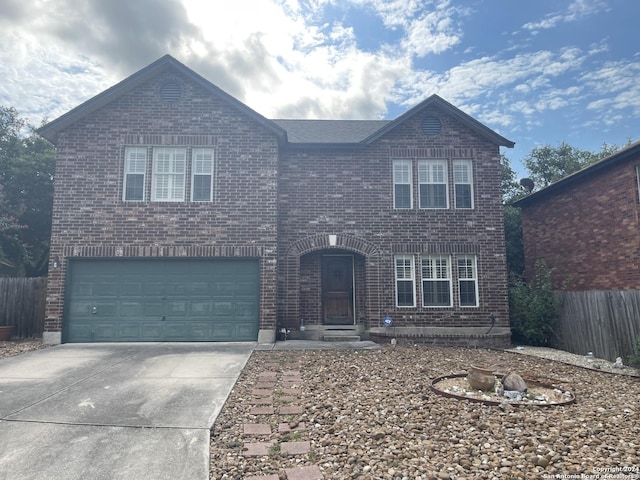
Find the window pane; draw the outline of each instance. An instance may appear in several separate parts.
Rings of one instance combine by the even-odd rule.
[[[410,185],[406,185],[397,184],[395,187],[395,203],[394,201],[395,208],[411,208],[411,196]]]
[[[152,200],[157,201],[184,201],[185,197],[186,148],[155,147],[153,154]]]
[[[397,281],[397,305],[400,307],[410,307],[414,306],[413,289],[413,281]]]
[[[423,284],[423,302],[424,306],[450,306],[450,286],[449,281],[425,281]]]
[[[420,208],[446,208],[447,204],[446,191],[446,185],[442,184],[420,184]]]
[[[477,292],[477,281],[476,258],[475,256],[459,256],[457,264],[460,307],[474,307],[478,305]]]
[[[475,281],[462,280],[459,282],[460,292],[460,306],[477,306],[475,291]]]
[[[211,201],[211,175],[194,175],[192,189],[193,187],[193,201]]]
[[[461,184],[456,184],[455,186],[456,204],[456,208],[472,208],[472,202],[471,185]]]
[[[134,201],[144,201],[144,174],[127,174],[125,182],[125,200]]]
[[[144,191],[146,168],[147,149],[143,147],[126,147],[125,152],[124,179],[123,183],[124,185],[123,199],[126,201],[144,201]]]
[[[455,208],[473,208],[473,188],[472,165],[470,161],[466,160],[453,161],[454,174]]]
[[[420,160],[418,164],[418,175],[420,208],[448,208],[447,168],[447,161],[439,160]]]
[[[410,160],[394,160],[393,165],[394,202],[394,208],[412,208],[412,164]]]
[[[423,306],[430,307],[444,306],[448,307],[451,306],[451,286],[450,257],[441,255],[432,255],[422,257],[423,301]]]
[[[397,306],[400,307],[415,307],[415,302],[414,294],[415,290],[414,265],[413,256],[407,256],[399,256],[395,257],[396,298]]]
[[[191,197],[192,201],[212,201],[213,197],[212,193],[213,187],[214,161],[214,150],[210,148],[198,148],[192,150],[192,186]]]

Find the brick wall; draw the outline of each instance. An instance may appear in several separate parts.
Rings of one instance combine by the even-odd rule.
[[[61,327],[66,267],[64,260],[70,256],[193,257],[248,256],[261,258],[261,329],[275,328],[276,278],[276,257],[277,171],[278,145],[275,137],[248,117],[188,79],[172,73],[167,73],[134,89],[61,132],[58,137],[51,256],[59,259],[62,267],[55,269],[50,265],[46,330],[51,332],[60,331]],[[193,146],[194,143],[214,146],[216,155],[215,202],[122,202],[124,151],[126,144]],[[166,104],[158,96],[159,87],[166,79],[182,84],[183,98],[175,104]],[[147,192],[150,188],[151,175],[147,175]]]
[[[340,249],[351,239],[360,246],[348,250],[361,254],[365,259],[367,296],[364,300],[367,320],[372,327],[378,325],[384,315],[392,315],[399,326],[483,326],[488,324],[489,313],[497,316],[499,326],[508,326],[506,291],[506,268],[500,184],[499,149],[444,113],[433,108],[429,113],[440,117],[443,125],[442,134],[426,137],[421,130],[422,113],[410,118],[369,146],[353,149],[303,149],[293,146],[281,154],[279,208],[279,284],[281,300],[279,314],[288,325],[295,328],[300,311],[291,305],[299,300],[295,294],[300,285],[295,257],[301,249],[292,247],[310,239],[304,253],[329,247],[321,242],[329,235],[337,235]],[[393,254],[415,254],[417,271],[419,255],[427,252],[458,253],[476,253],[478,258],[480,308],[395,308]],[[428,158],[471,159],[473,163],[475,208],[471,210],[419,210],[398,210],[393,208],[392,158]],[[414,205],[417,206],[417,177],[414,163]],[[305,277],[303,285],[308,296],[310,281]],[[450,165],[450,191],[453,184]],[[458,295],[454,281],[454,297]]]
[[[565,283],[566,288],[573,291],[640,289],[640,254],[639,219],[640,211],[636,167],[640,162],[640,156],[634,156],[567,185],[559,191],[549,193],[522,208],[522,216],[527,277],[532,278],[536,260],[542,259],[555,270],[553,276],[556,288]]]

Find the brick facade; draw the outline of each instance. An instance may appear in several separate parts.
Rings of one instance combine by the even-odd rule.
[[[380,328],[383,316],[393,316],[396,327],[411,330],[425,328],[466,329],[473,334],[491,327],[490,316],[497,318],[494,327],[508,340],[507,284],[500,184],[499,143],[463,115],[431,103],[413,110],[372,142],[348,146],[295,144],[282,139],[277,126],[224,94],[173,59],[165,57],[156,63],[164,67],[143,81],[135,76],[90,102],[85,112],[81,107],[42,130],[56,144],[57,158],[51,254],[60,266],[50,268],[45,329],[50,334],[61,332],[64,315],[66,260],[73,257],[175,258],[252,257],[261,260],[260,332],[274,332],[277,324],[298,331],[302,322],[322,327],[321,255],[340,253],[354,256],[354,323],[367,329]],[[212,146],[216,156],[214,202],[123,202],[123,152],[127,146]],[[472,254],[477,256],[479,307],[425,308],[421,306],[420,255],[429,253],[451,254],[454,273],[456,255]],[[471,160],[473,173],[474,209],[420,210],[417,205],[417,159],[437,159],[449,161],[449,196],[453,187],[453,159]],[[409,254],[415,258],[417,308],[397,308],[395,301],[394,255]],[[401,210],[393,208],[392,160],[412,160],[414,209]],[[181,86],[181,100],[171,103],[163,101],[158,91],[166,80]],[[441,120],[442,132],[426,136],[420,124],[426,113]],[[453,277],[453,298],[458,297],[457,282]],[[150,189],[151,175],[146,176],[146,190]]]
[[[62,327],[66,259],[70,257],[257,257],[261,259],[260,329],[276,329],[276,240],[278,143],[274,135],[186,77],[168,72],[138,86],[59,133],[56,140],[57,157],[50,259],[57,259],[60,268],[50,267],[45,328],[46,332],[60,332]],[[126,202],[122,200],[124,147],[131,146],[214,146],[216,154],[215,197],[214,202]],[[183,90],[182,100],[174,104],[166,104],[156,93],[165,80],[179,82]],[[147,175],[146,189],[150,189],[151,175]]]
[[[636,145],[594,166],[576,177],[568,177],[553,188],[544,190],[521,202],[527,278],[533,278],[535,261],[543,260],[554,269],[554,282],[556,287],[563,286],[570,291],[640,289],[640,271],[637,267],[640,262],[640,207],[638,187],[637,167],[640,163],[640,147]]]
[[[299,251],[289,246],[308,238],[315,238],[314,252],[332,253],[335,249],[354,253],[365,267],[355,271],[366,272],[367,299],[360,304],[362,321],[371,327],[380,327],[384,316],[391,315],[397,327],[481,327],[490,325],[490,314],[496,315],[498,327],[508,327],[503,221],[500,191],[499,149],[440,110],[433,108],[417,113],[365,149],[300,149],[292,147],[282,153],[279,169],[280,183],[279,210],[279,298],[283,299],[281,313],[284,323],[295,329],[301,316],[309,324],[321,324],[321,310],[316,306],[309,312],[307,298],[319,298],[319,272],[316,261],[312,270],[305,256],[310,250]],[[418,271],[420,255],[425,253],[476,254],[478,259],[480,304],[478,308],[423,308],[398,308],[395,304],[394,254],[414,254]],[[414,161],[413,193],[418,194],[416,159],[471,159],[473,165],[475,208],[467,210],[450,208],[441,210],[418,209],[416,199],[412,209],[400,210],[393,207],[392,159],[408,159]],[[442,124],[442,134],[427,137],[421,129],[421,120],[425,114],[438,117]],[[295,308],[295,297],[290,293],[297,288],[301,291],[300,311]],[[335,247],[328,246],[326,239],[333,233],[340,239]],[[287,268],[297,257],[301,258],[299,267]],[[421,287],[417,271],[417,297],[420,298]],[[363,246],[345,247],[350,240]],[[452,168],[449,167],[449,184],[453,185]],[[453,282],[453,297],[457,298],[457,284]]]

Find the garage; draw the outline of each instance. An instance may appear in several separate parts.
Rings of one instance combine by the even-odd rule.
[[[239,341],[257,341],[259,318],[259,261],[255,259],[152,259],[72,259],[69,263],[67,295],[63,325],[63,342],[143,342],[170,341],[174,342]]]

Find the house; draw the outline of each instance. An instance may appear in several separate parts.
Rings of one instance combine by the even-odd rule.
[[[393,121],[303,120],[274,120],[263,117],[170,56],[166,56],[41,128],[39,133],[56,145],[57,158],[45,342],[158,341],[273,341],[280,329],[290,330],[292,338],[321,338],[329,332],[341,331],[383,340],[391,337],[436,343],[500,346],[510,343],[499,156],[499,148],[514,144],[434,94]]]
[[[518,201],[514,205],[521,208],[526,270],[527,278],[533,278],[535,261],[544,260],[548,266],[554,269],[554,286],[570,291],[612,290],[640,290],[640,235],[640,142],[633,144]]]
[[[562,303],[554,330],[555,335],[554,344],[561,349],[580,354],[591,351],[598,357],[613,361],[619,356],[625,361],[634,353],[634,339],[640,336],[640,268],[640,165],[640,142],[633,144],[518,201],[514,205],[521,208],[525,258],[525,274],[528,279],[534,278],[536,261],[543,260],[552,270],[554,287],[562,290]]]

